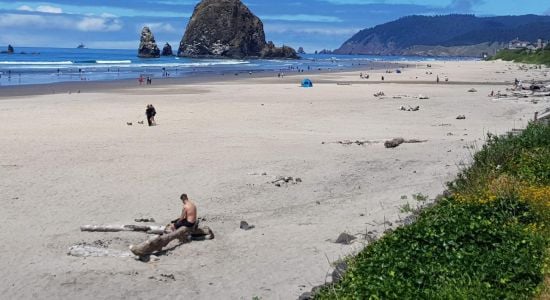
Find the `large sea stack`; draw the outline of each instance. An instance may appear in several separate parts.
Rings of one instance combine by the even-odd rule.
[[[157,45],[154,37],[151,31],[148,27],[144,27],[141,33],[141,38],[140,45],[138,51],[138,57],[143,58],[156,58],[160,57],[160,51]]]
[[[250,11],[248,7],[239,0],[203,0],[196,6],[178,50],[178,56],[205,58],[234,58],[259,57],[298,58],[295,50],[289,47],[277,48],[271,43],[266,43],[264,30],[262,21]]]

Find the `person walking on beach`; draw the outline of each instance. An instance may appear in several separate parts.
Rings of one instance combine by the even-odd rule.
[[[146,116],[148,121],[148,125],[151,126],[157,125],[154,118],[156,114],[156,110],[152,104],[148,104],[146,108]]]

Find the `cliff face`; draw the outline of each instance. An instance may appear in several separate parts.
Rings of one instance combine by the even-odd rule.
[[[291,47],[277,48],[270,44],[266,43],[262,21],[250,11],[248,7],[239,0],[204,0],[196,6],[178,50],[178,56],[193,57],[210,57],[229,58],[262,57],[267,54],[280,56],[269,56],[278,57],[297,58],[296,52]]]
[[[160,51],[157,45],[154,37],[152,31],[147,27],[142,28],[140,44],[138,51],[138,57],[143,58],[156,58],[160,57]]]
[[[340,54],[408,55],[453,56],[459,55],[464,56],[479,56],[483,53],[494,53],[496,49],[501,48],[510,41],[518,37],[523,40],[535,42],[538,38],[550,39],[550,16],[537,16],[533,15],[521,16],[493,17],[476,17],[472,15],[449,15],[445,16],[411,16],[402,18],[398,20],[360,31],[334,52]]]

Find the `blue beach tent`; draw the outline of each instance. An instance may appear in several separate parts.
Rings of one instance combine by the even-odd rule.
[[[314,87],[313,86],[313,84],[311,80],[306,78],[307,79],[302,80],[301,87],[308,88]]]

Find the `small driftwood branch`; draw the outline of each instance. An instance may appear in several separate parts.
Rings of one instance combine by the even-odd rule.
[[[427,140],[411,139],[406,140],[402,138],[394,138],[394,139],[386,141],[383,145],[387,148],[395,148],[399,146],[404,143],[422,143],[427,142]]]
[[[161,234],[165,231],[165,226],[155,225],[85,225],[80,227],[81,231],[88,232],[118,232],[125,231],[144,232],[150,234]]]
[[[86,245],[75,245],[70,247],[67,254],[71,256],[82,257],[132,257],[133,255],[131,252],[97,247]]]

